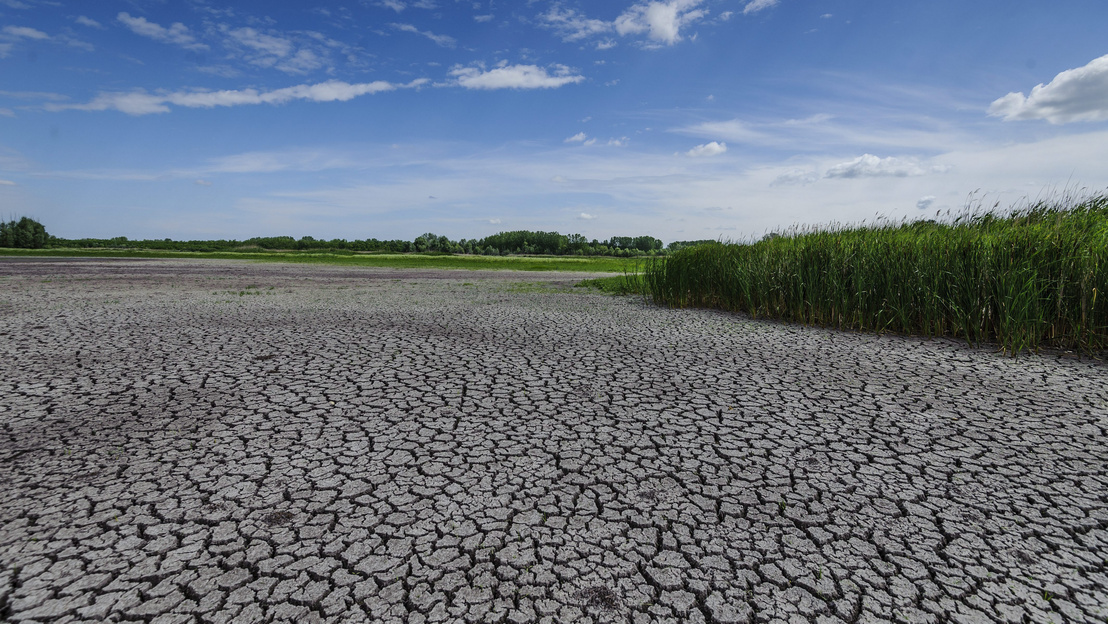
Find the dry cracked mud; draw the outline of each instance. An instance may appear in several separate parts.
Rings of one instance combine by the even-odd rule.
[[[0,259],[0,619],[16,622],[852,622],[1108,622],[1108,371],[1102,362],[1051,355],[1012,357],[950,341],[846,333],[771,323],[713,311],[673,310],[571,288],[577,275],[424,272],[192,261],[50,261]]]

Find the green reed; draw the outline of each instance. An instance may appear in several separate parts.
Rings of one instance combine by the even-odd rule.
[[[648,264],[642,279],[656,302],[677,307],[710,307],[749,313],[754,316],[853,330],[960,337],[974,344],[995,341],[1012,354],[1046,346],[1092,352],[1108,349],[1108,309],[1103,294],[1108,286],[1108,194],[1081,196],[1071,194],[1021,205],[1006,213],[969,208],[964,213],[941,222],[890,223],[798,229],[751,244],[708,244],[685,249]]]

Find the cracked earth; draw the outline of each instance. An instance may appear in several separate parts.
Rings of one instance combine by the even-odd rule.
[[[1108,370],[1102,362],[1054,354],[1014,358],[951,341],[846,333],[765,322],[713,311],[673,310],[572,288],[574,275],[381,270],[205,261],[61,261],[0,259],[0,619],[15,622],[819,622],[1107,622],[1108,604]]]

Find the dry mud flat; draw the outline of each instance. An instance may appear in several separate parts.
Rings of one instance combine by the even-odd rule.
[[[572,289],[576,276],[497,273],[413,272],[181,261],[0,261],[0,618],[15,622],[427,622],[1106,622],[1108,604],[1108,372],[1103,363],[1051,356],[1013,358],[949,341],[858,335],[760,322],[710,311],[676,311]]]

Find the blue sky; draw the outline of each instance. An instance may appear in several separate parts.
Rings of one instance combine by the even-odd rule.
[[[1018,0],[614,0],[610,1],[366,0],[279,2],[0,0],[0,214],[36,216],[56,236],[191,239],[286,235],[325,238],[411,238],[429,231],[458,239],[517,229],[553,230],[595,237],[650,234],[666,241],[710,238],[745,239],[798,223],[856,222],[877,216],[916,219],[963,208],[970,194],[1004,204],[1066,186],[1108,189],[1108,4],[1100,0],[1053,2]]]

